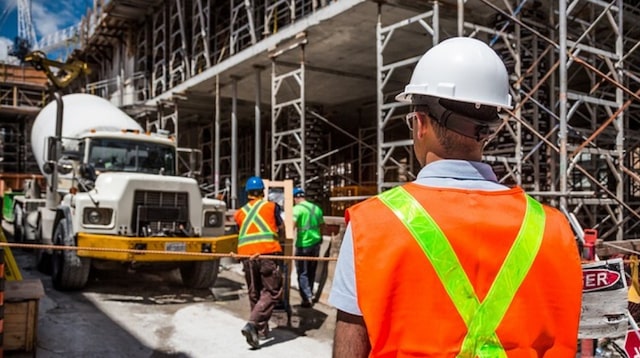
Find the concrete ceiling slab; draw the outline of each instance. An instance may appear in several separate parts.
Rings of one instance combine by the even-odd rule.
[[[364,2],[338,15],[305,30],[307,42],[304,46],[306,95],[307,102],[330,106],[353,101],[359,98],[375,96],[376,82],[376,26],[378,18],[378,5],[373,2]],[[232,97],[232,79],[237,78],[237,95],[239,100],[254,102],[256,95],[256,66],[263,68],[260,75],[261,87],[261,99],[264,104],[271,104],[271,82],[272,60],[266,50],[220,74],[221,97]],[[284,73],[299,68],[303,50],[296,48],[275,57],[277,74]],[[384,6],[382,19],[385,25],[405,19],[417,13],[398,7]],[[416,37],[398,36],[396,46],[414,48],[416,53],[423,53],[429,45],[429,41],[416,45]],[[215,92],[215,77],[201,81],[187,90],[187,97],[189,92],[208,93],[213,96]],[[284,84],[281,92],[286,96],[296,96],[298,88]]]
[[[376,43],[376,30],[379,8],[382,27],[402,21],[422,13],[430,8],[428,4],[412,1],[391,1],[379,7],[378,2],[368,1],[356,5],[341,13],[305,29],[306,41],[304,48],[306,99],[308,103],[326,106],[334,106],[363,99],[370,100],[375,99],[377,58]],[[233,97],[233,78],[237,79],[237,98],[243,101],[254,102],[256,98],[256,67],[261,68],[260,77],[260,97],[263,104],[271,104],[271,81],[272,61],[267,50],[232,66],[219,74],[221,97]],[[384,52],[384,65],[408,58],[419,56],[432,46],[431,37],[423,26],[416,22],[395,31]],[[303,52],[297,48],[281,53],[276,59],[276,68],[279,74],[299,68]],[[188,88],[185,92],[188,98],[189,91],[214,96],[216,77],[211,77],[202,80]],[[397,69],[388,86],[400,90],[409,79],[412,71],[412,66]],[[478,0],[473,6],[472,13],[476,18],[482,18],[496,12]],[[285,84],[280,93],[286,99],[300,95],[297,86]],[[441,12],[455,14],[455,0],[441,4]],[[451,37],[452,33],[441,33],[441,38]],[[283,43],[291,39],[283,39]]]

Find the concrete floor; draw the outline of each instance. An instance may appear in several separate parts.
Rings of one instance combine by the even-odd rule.
[[[292,317],[289,325],[285,311],[275,312],[271,320],[272,338],[263,342],[260,350],[251,350],[239,332],[250,312],[243,279],[237,263],[224,262],[216,285],[209,290],[193,290],[182,288],[177,270],[158,272],[133,271],[127,270],[93,272],[86,289],[76,292],[60,292],[53,289],[50,278],[37,271],[34,266],[34,255],[31,251],[12,250],[24,277],[41,279],[47,295],[40,300],[36,357],[301,357],[330,357],[335,321],[335,310],[319,302],[312,309],[299,307],[300,298],[296,290],[291,290]],[[34,355],[24,352],[5,352],[6,357],[30,357]]]

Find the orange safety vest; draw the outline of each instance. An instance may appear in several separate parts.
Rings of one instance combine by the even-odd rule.
[[[275,217],[275,203],[259,199],[254,199],[235,212],[234,218],[240,229],[238,236],[238,254],[245,255],[279,253],[283,251],[278,241],[278,229]]]
[[[374,198],[349,208],[346,217],[351,222],[354,244],[356,288],[359,304],[367,329],[371,346],[370,357],[402,357],[407,356],[456,357],[467,334],[467,327],[427,257],[415,239],[400,221],[380,199]],[[575,357],[582,289],[581,265],[573,233],[563,215],[553,208],[543,207],[546,219],[542,241],[536,257],[495,332],[508,357]],[[425,209],[441,229],[449,242],[480,301],[484,300],[520,229],[526,208],[525,196],[521,188],[499,191],[480,191],[426,187],[412,183],[403,186]]]

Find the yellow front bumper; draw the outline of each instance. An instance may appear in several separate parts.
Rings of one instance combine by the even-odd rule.
[[[214,253],[224,253],[237,252],[237,235],[229,235],[217,237],[195,237],[191,238],[179,237],[133,237],[79,233],[77,239],[79,248],[92,248],[87,250],[79,249],[76,254],[81,257],[127,262],[129,261],[146,262],[200,261],[211,260],[217,257],[198,254],[208,252]],[[127,250],[143,250],[140,252],[127,252]]]

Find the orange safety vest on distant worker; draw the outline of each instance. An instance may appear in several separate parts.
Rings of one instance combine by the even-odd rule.
[[[544,220],[544,230],[538,230],[542,235],[536,255],[531,258],[530,266],[518,268],[518,260],[510,260],[511,266],[519,269],[523,281],[512,289],[511,301],[497,303],[505,309],[495,323],[495,327],[486,332],[468,327],[489,297],[502,296],[488,293],[507,258],[513,254],[512,247],[521,230],[529,202],[521,188],[498,191],[487,191],[433,188],[411,183],[403,186],[407,195],[396,200],[400,208],[395,208],[383,197],[376,197],[347,209],[347,219],[351,224],[353,237],[356,286],[358,301],[367,329],[371,346],[370,357],[493,357],[489,355],[462,351],[474,331],[480,345],[495,339],[499,353],[494,357],[545,357],[556,358],[575,357],[578,327],[581,308],[582,280],[580,259],[573,234],[564,216],[552,207],[537,207]],[[422,234],[417,240],[404,223],[425,223],[411,220],[420,212],[421,206],[450,245],[450,250],[458,261],[452,267],[460,266],[472,292],[466,292],[472,307],[481,307],[465,313],[465,302],[449,292],[457,290],[459,283],[443,282],[436,267],[442,267],[441,263],[432,264],[420,240],[434,240],[433,227],[425,225],[412,232]],[[432,258],[451,261],[445,252],[435,252]],[[416,205],[408,209],[402,205],[413,200]]]
[[[239,227],[238,242],[238,254],[242,255],[265,254],[278,253],[283,252],[278,241],[278,229],[275,217],[275,203],[259,199],[254,199],[240,209],[234,214],[234,218]]]

